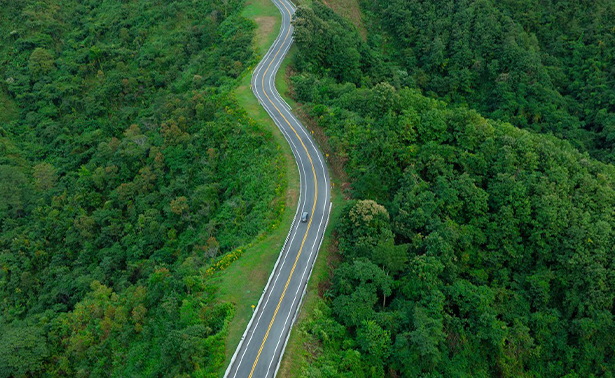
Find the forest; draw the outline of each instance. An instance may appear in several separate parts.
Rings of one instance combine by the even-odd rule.
[[[377,32],[372,38],[381,38],[380,49],[408,73],[403,83],[420,89],[427,96],[470,107],[491,118],[507,121],[518,127],[553,134],[568,141],[574,146],[600,160],[613,163],[615,159],[615,55],[615,3],[608,0],[589,1],[519,0],[440,0],[432,1],[381,0],[362,2],[365,12],[371,16]]]
[[[299,375],[306,377],[400,377],[443,378],[456,377],[615,378],[615,62],[615,5],[612,1],[496,0],[360,0],[365,35],[321,1],[301,1],[295,16],[295,42],[290,79],[291,92],[307,122],[322,130],[349,180],[341,220],[333,225],[337,258],[315,309],[298,325],[308,356]],[[244,0],[159,1],[0,0],[0,378],[43,377],[217,377],[224,366],[228,325],[235,312],[233,304],[218,300],[212,274],[238,258],[244,247],[279,223],[286,186],[281,154],[273,136],[250,118],[230,93],[258,59],[253,46],[255,23],[241,16]]]
[[[230,96],[230,90],[256,59],[253,48],[254,23],[240,16],[244,1],[129,1],[25,0],[0,3],[0,377],[215,377],[223,366],[227,326],[234,313],[233,305],[215,300],[216,286],[208,281],[208,273],[236,257],[239,249],[278,222],[284,183],[279,151],[269,132],[254,123]]]
[[[299,327],[307,355],[300,377],[615,377],[615,168],[612,164],[613,80],[613,2],[489,1],[425,1],[379,0],[362,3],[368,34],[364,41],[354,26],[320,2],[298,8],[295,18],[297,51],[294,57],[293,94],[310,122],[322,130],[349,177],[348,202],[335,229],[339,258],[316,308]]]

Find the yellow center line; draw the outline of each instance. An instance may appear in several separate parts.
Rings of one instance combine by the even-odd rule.
[[[306,231],[302,241],[300,247],[289,276],[273,315],[254,362],[248,378],[252,378],[253,374],[270,331],[285,295],[291,279],[293,275],[309,231],[313,218],[314,217],[310,216]],[[312,209],[312,214],[314,214],[318,194],[317,185],[317,178],[313,162],[307,148],[295,129],[269,97],[264,86],[264,79],[271,65],[275,60],[285,42],[290,34],[290,26],[282,44],[269,64],[263,75],[261,84],[266,97],[271,104],[283,118],[299,140],[305,151],[309,159],[314,177],[315,189],[314,201]],[[291,18],[291,13],[284,3],[282,4]]]

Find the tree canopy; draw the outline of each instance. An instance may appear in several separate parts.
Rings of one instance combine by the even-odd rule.
[[[216,376],[223,363],[227,325],[235,312],[232,305],[215,300],[216,285],[208,279],[208,270],[224,255],[249,242],[279,220],[283,170],[273,137],[239,109],[229,92],[255,59],[252,43],[254,24],[239,15],[243,1],[121,1],[3,1],[0,10],[0,273],[0,377],[57,377]]]
[[[357,42],[377,57],[375,66],[362,66],[363,80],[348,80],[314,63],[296,63],[301,68],[293,78],[294,92],[308,117],[325,132],[329,144],[344,162],[354,200],[349,202],[336,229],[341,263],[335,268],[329,290],[302,330],[323,349],[311,356],[302,374],[313,377],[609,377],[615,376],[615,259],[612,251],[615,244],[615,168],[577,150],[580,139],[569,141],[534,132],[549,129],[570,139],[573,135],[555,118],[541,118],[539,128],[520,123],[507,108],[512,96],[537,107],[556,107],[570,102],[550,79],[541,84],[540,78],[547,69],[539,64],[542,58],[537,43],[501,9],[496,18],[487,1],[467,2],[383,1],[365,3],[366,11],[380,12],[371,18],[373,31],[367,43]],[[315,1],[311,11],[297,11],[297,34],[327,41],[336,38],[326,33],[352,35],[356,32],[349,24],[337,32],[339,23],[325,6]],[[300,59],[322,59],[309,50],[319,42],[298,42]],[[379,27],[399,33],[381,46],[373,42]],[[457,52],[454,43],[468,41],[471,53]],[[462,80],[462,64],[479,65]],[[493,117],[488,118],[460,103],[465,103]],[[562,114],[581,126],[578,115]],[[430,98],[430,91],[454,104]],[[498,81],[505,66],[511,77]],[[519,74],[512,74],[515,64],[523,64]],[[389,80],[381,80],[380,72],[390,72]],[[413,68],[406,77],[399,67]],[[391,51],[377,49],[392,45]],[[474,40],[482,33],[484,41]]]
[[[468,105],[486,116],[507,121],[516,126],[553,134],[567,140],[575,146],[604,161],[613,162],[613,130],[615,123],[615,37],[615,4],[610,1],[574,2],[526,0],[522,1],[464,0],[440,0],[434,1],[412,0],[362,1],[366,11],[377,25],[372,36],[373,45],[383,51],[408,72],[406,84],[421,89],[426,95],[438,97],[452,103]]]

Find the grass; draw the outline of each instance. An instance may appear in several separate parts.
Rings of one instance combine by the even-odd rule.
[[[308,285],[306,295],[295,324],[293,328],[283,357],[278,376],[286,378],[300,378],[304,365],[308,362],[308,357],[301,331],[302,325],[317,306],[322,291],[331,277],[331,266],[338,258],[332,226],[336,224],[340,216],[346,200],[341,189],[345,181],[331,169],[330,171],[333,185],[331,196],[331,200],[333,204],[328,227],[311,276]],[[276,86],[281,95],[293,109],[297,109],[298,104],[289,96],[289,82],[286,73],[297,47],[293,46],[281,66],[276,79]],[[324,152],[330,151],[328,144],[320,138],[325,138],[323,133],[317,133],[315,136]],[[310,128],[311,123],[304,119],[303,123]],[[325,143],[324,148],[321,143]]]
[[[264,56],[269,47],[273,44],[280,28],[281,22],[281,16],[278,10],[270,0],[248,0],[242,14],[244,17],[252,19],[257,23],[257,27],[255,39],[256,50],[260,56]],[[283,148],[284,156],[288,158],[294,167],[290,170],[296,170],[296,168],[290,147],[277,127],[255,97],[250,87],[251,74],[245,75],[233,93],[240,106],[242,106],[248,113],[250,117],[264,126],[273,133],[279,145]]]
[[[276,142],[281,148],[285,162],[286,180],[288,184],[286,195],[286,207],[280,227],[254,246],[248,248],[242,257],[218,275],[215,279],[219,287],[218,296],[221,300],[229,301],[235,304],[236,313],[230,325],[226,345],[227,366],[252,315],[252,306],[257,304],[272,269],[284,242],[294,215],[299,192],[299,178],[295,162],[290,147],[277,127],[252,93],[250,86],[251,75],[246,75],[233,93],[238,103],[248,112],[249,116],[272,132]],[[319,287],[329,279],[330,271],[329,265],[331,260],[336,258],[331,226],[325,235],[308,287],[304,303],[290,337],[281,366],[280,377],[298,377],[305,359],[303,344],[298,330],[302,321],[313,309],[319,294]],[[247,0],[243,16],[254,20],[258,25],[255,38],[255,46],[259,55],[263,56],[274,41],[280,28],[281,18],[278,10],[270,0]],[[286,74],[289,65],[297,49],[293,46],[281,66],[275,79],[277,88],[282,96],[293,109],[298,105],[289,95],[289,85]],[[332,195],[333,207],[329,223],[335,224],[340,215],[345,200],[339,188],[341,184],[334,175]],[[297,0],[296,4],[305,3],[307,0]]]
[[[286,209],[280,227],[260,242],[253,246],[248,248],[241,258],[236,261],[229,267],[217,276],[214,283],[219,286],[218,293],[218,298],[235,303],[235,315],[229,326],[229,333],[227,337],[226,348],[227,360],[225,366],[230,362],[230,358],[238,345],[242,335],[252,315],[252,306],[257,304],[272,269],[287,235],[296,209],[296,202],[298,193],[297,189],[289,189],[286,198]]]
[[[362,15],[360,6],[358,0],[323,0],[323,2],[341,16],[346,18],[354,24],[357,28],[359,32],[364,39],[366,38],[367,32],[362,20]]]
[[[296,103],[289,95],[289,86],[287,74],[288,67],[290,64],[297,49],[296,45],[293,45],[289,51],[285,59],[280,66],[278,73],[275,80],[275,84],[280,94],[283,98],[293,109],[297,107]]]
[[[239,85],[233,92],[236,100],[247,112],[250,117],[272,133],[275,143],[280,147],[284,161],[287,186],[285,197],[285,210],[279,227],[253,246],[249,246],[241,257],[225,270],[219,273],[214,279],[219,288],[217,296],[222,301],[235,303],[235,315],[229,326],[229,332],[226,342],[226,368],[252,315],[252,306],[257,304],[285,240],[295,214],[299,193],[299,175],[290,147],[280,131],[263,108],[259,104],[250,87],[251,74],[244,76]],[[255,48],[260,56],[264,56],[270,45],[274,42],[281,24],[281,16],[278,10],[270,0],[248,0],[244,9],[242,15],[255,21],[257,25],[255,40]]]
[[[243,11],[242,16],[253,20],[257,23],[257,27],[255,39],[256,48],[258,53],[263,56],[272,44],[277,36],[281,23],[281,16],[278,9],[275,6],[270,0],[247,0]]]

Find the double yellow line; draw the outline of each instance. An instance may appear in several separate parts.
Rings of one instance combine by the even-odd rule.
[[[305,151],[310,162],[314,178],[314,184],[315,190],[314,201],[311,214],[313,215],[316,207],[318,192],[318,185],[317,178],[313,162],[310,154],[303,141],[295,129],[283,114],[273,102],[268,95],[264,85],[264,79],[272,64],[275,60],[289,36],[290,34],[290,26],[280,47],[269,64],[263,75],[261,83],[264,92],[269,102],[283,118],[299,140]],[[252,378],[255,369],[272,326],[275,320],[280,307],[283,300],[299,259],[311,225],[314,216],[310,216],[306,231],[302,241],[300,247],[289,276],[275,310],[254,362],[248,378]],[[290,19],[292,18],[292,14],[285,4],[281,3],[287,11]]]

